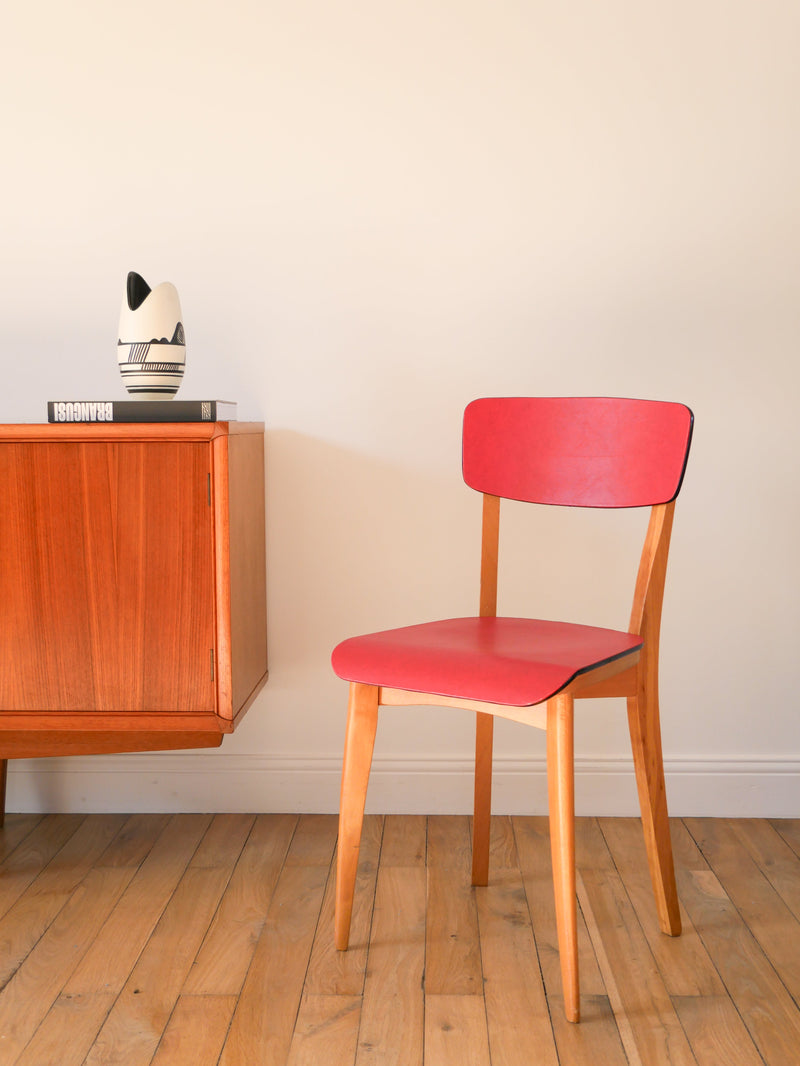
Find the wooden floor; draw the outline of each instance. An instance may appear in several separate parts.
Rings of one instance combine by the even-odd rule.
[[[711,1066],[798,1066],[800,1056],[800,821],[684,819],[672,822],[685,926],[681,939],[658,934],[637,820],[578,819],[578,850],[583,1022],[575,1027],[562,1020],[546,819],[534,817],[494,818],[491,885],[481,890],[469,886],[469,820],[465,817],[369,817],[366,822],[350,952],[338,954],[332,944],[332,896],[336,822],[333,816],[247,815],[10,815],[0,835],[0,1058],[1,1066],[66,1066],[104,1063],[164,1066],[365,1066],[369,1064],[482,1066],[707,1064]]]

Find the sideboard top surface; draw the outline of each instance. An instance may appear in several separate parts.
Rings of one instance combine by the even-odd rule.
[[[0,425],[0,443],[37,442],[75,442],[143,440],[160,441],[209,441],[219,437],[251,433],[264,433],[264,424],[259,422],[220,421],[216,422],[191,422],[159,423],[137,422],[95,423],[33,423]]]

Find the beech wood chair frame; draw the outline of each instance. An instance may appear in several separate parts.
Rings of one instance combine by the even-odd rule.
[[[643,638],[642,648],[579,675],[544,703],[520,707],[468,700],[356,682],[350,683],[341,791],[335,904],[335,940],[338,950],[347,950],[366,796],[380,706],[434,705],[458,707],[476,712],[472,885],[481,886],[488,884],[494,717],[502,717],[546,730],[547,738],[548,801],[557,930],[565,1014],[570,1022],[580,1021],[575,852],[573,724],[575,699],[625,697],[645,843],[660,928],[664,934],[679,936],[681,924],[668,819],[662,754],[658,692],[659,639],[666,572],[675,503],[674,499],[652,506],[635,587],[628,631]],[[479,616],[496,617],[500,497],[483,493]]]

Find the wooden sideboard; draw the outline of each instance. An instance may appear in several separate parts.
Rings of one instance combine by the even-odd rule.
[[[265,563],[264,432],[262,423],[195,423],[30,424],[0,426],[0,817],[4,809],[6,759],[219,746],[267,681]]]

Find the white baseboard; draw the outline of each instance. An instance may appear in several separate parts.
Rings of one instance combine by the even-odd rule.
[[[188,752],[9,761],[7,810],[30,812],[336,812],[339,798],[340,760],[332,757],[304,757]],[[675,816],[764,817],[800,817],[800,757],[773,756],[757,758],[667,759],[665,769],[670,813]],[[375,758],[367,802],[367,811],[385,813],[466,813],[472,809],[472,766],[470,758]],[[631,759],[621,756],[576,759],[576,811],[582,815],[631,816],[639,813]],[[544,758],[499,758],[494,761],[493,812],[499,814],[545,814],[547,809],[546,770]]]

